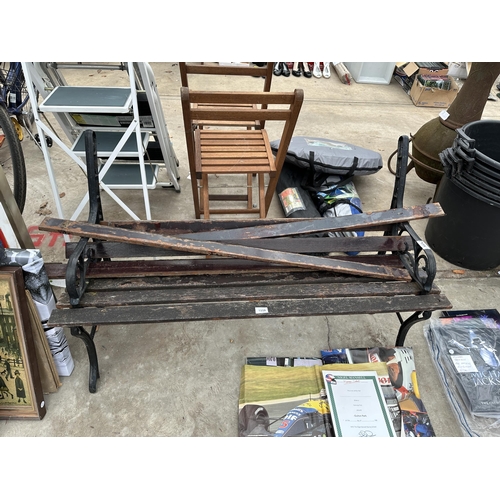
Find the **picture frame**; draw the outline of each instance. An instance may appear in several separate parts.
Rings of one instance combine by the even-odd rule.
[[[11,419],[29,419],[40,420],[46,415],[46,408],[39,371],[29,310],[26,298],[25,286],[22,268],[17,266],[0,266],[0,420]]]

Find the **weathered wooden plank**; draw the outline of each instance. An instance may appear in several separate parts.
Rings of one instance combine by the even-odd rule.
[[[256,226],[267,226],[277,224],[283,224],[300,222],[315,221],[319,219],[304,218],[284,219],[286,218],[272,219],[262,219],[204,219],[182,220],[161,220],[147,221],[139,220],[103,221],[99,224],[114,227],[118,227],[146,232],[150,232],[167,235],[181,235],[185,233],[195,234],[196,233],[211,232],[215,233],[213,239],[217,241],[217,231],[229,229],[244,228],[248,228]],[[379,226],[362,226],[358,228],[370,233],[382,233],[391,228],[391,224],[383,224]]]
[[[264,239],[246,240],[229,240],[228,243],[282,251],[291,250],[295,253],[357,252],[404,251],[406,245],[410,246],[412,239],[407,236],[366,236],[364,237],[327,237],[323,238],[313,237]],[[109,258],[178,256],[185,255],[185,252],[113,242],[103,242],[95,243],[89,242],[87,248],[91,248],[97,258]],[[71,254],[77,243],[70,242],[65,245],[66,258]],[[365,255],[359,255],[358,259],[364,261]]]
[[[334,218],[276,219],[231,219],[227,220],[201,219],[192,220],[128,221],[103,221],[101,225],[145,232],[157,233],[167,235],[176,235],[184,238],[197,239],[204,239],[216,241],[237,239],[275,237],[349,230],[384,231],[390,228],[394,224],[429,217],[444,216],[444,212],[438,203],[424,205],[424,211],[420,210],[420,214],[415,214],[413,208],[408,209],[394,209],[378,212],[370,212]],[[378,214],[387,214],[384,222]],[[396,214],[395,210],[403,210]],[[278,234],[278,229],[283,234]]]
[[[211,241],[199,241],[183,238],[160,235],[104,226],[82,222],[50,218],[46,218],[39,226],[40,230],[65,233],[83,237],[89,237],[112,241],[121,241],[135,244],[186,251],[192,253],[209,255],[214,254],[229,257],[233,257],[282,264],[311,269],[342,272],[350,274],[408,281],[412,279],[405,270],[354,262],[343,261],[330,258],[312,256],[227,244]]]
[[[273,273],[287,274],[293,272],[302,275],[309,272],[307,269],[239,259],[211,258],[209,259],[186,259],[164,260],[152,260],[102,261],[91,263],[87,270],[86,278],[127,278],[181,276],[194,276],[201,275],[222,276],[226,275],[230,276],[236,274],[243,277],[248,275],[261,274],[264,278]],[[393,255],[386,256],[370,256],[366,263],[381,264],[396,268],[401,263],[398,257]],[[331,272],[322,272],[328,280],[338,275],[343,280],[349,279],[349,275]],[[344,260],[353,260],[353,257],[346,256]],[[365,278],[358,275],[356,279],[361,280]],[[366,279],[371,281],[380,278],[371,278]],[[64,273],[58,277],[65,278]]]
[[[226,274],[222,273],[212,274],[174,274],[163,276],[156,275],[131,277],[127,276],[122,277],[117,273],[108,278],[104,276],[93,276],[97,279],[91,279],[87,289],[93,293],[105,290],[130,290],[172,288],[220,287],[237,286],[241,287],[250,286],[286,285],[291,286],[306,284],[328,284],[332,286],[344,283],[359,283],[366,286],[372,283],[383,283],[383,281],[372,278],[349,276],[325,272],[313,272],[305,270],[300,270],[288,272],[280,272],[275,270],[270,272],[247,272]],[[437,289],[431,289],[430,293],[435,293]],[[389,282],[394,285],[401,282]]]
[[[267,226],[237,228],[218,231],[215,237],[213,232],[186,234],[179,237],[200,240],[207,240],[220,241],[239,238],[271,238],[303,234],[310,234],[328,231],[332,232],[348,230],[352,231],[368,227],[376,227],[383,224],[393,224],[445,215],[438,202],[406,208],[399,208],[373,212],[368,212],[341,217],[311,219],[303,221],[274,224]]]
[[[195,303],[168,305],[128,306],[107,308],[92,308],[54,309],[47,326],[77,326],[97,324],[101,325],[157,323],[227,319],[290,317],[365,314],[372,314],[388,312],[414,312],[416,304],[415,296],[398,296],[390,298],[382,297],[310,298],[297,300],[253,301]],[[418,297],[418,309],[427,311],[451,309],[451,304],[445,296],[438,294],[427,294]]]
[[[50,263],[46,262],[44,265],[45,270],[49,279],[65,279],[66,273],[67,263]]]
[[[376,297],[383,296],[390,300],[392,296],[414,295],[420,295],[421,289],[416,283],[391,282],[351,283],[304,283],[298,282],[290,287],[290,283],[276,284],[263,283],[250,285],[226,286],[190,286],[178,287],[150,288],[147,281],[138,279],[134,289],[120,290],[113,284],[112,290],[100,290],[98,294],[90,285],[79,304],[80,307],[96,307],[100,308],[121,306],[187,303],[194,302],[198,303],[223,301],[229,303],[235,301],[268,301],[294,299],[314,298],[318,299],[338,297]]]

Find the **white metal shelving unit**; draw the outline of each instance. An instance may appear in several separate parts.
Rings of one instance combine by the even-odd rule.
[[[68,217],[63,213],[54,167],[47,142],[47,136],[86,172],[83,133],[90,128],[96,133],[97,156],[100,162],[99,181],[102,189],[135,220],[141,220],[113,190],[118,189],[141,189],[144,200],[146,219],[151,221],[151,210],[148,191],[158,186],[171,187],[180,193],[178,162],[169,137],[153,72],[149,64],[127,62],[126,67],[129,78],[129,87],[69,86],[58,70],[64,66],[57,63],[22,63],[31,102],[37,103],[37,90],[42,98],[39,104],[33,106],[34,117],[59,217],[75,220],[88,202],[88,191],[72,215]],[[41,117],[51,112],[72,144],[68,147]],[[157,183],[158,169],[165,167],[170,182]],[[140,109],[147,109],[145,114],[140,114]],[[88,67],[75,64],[71,67]]]

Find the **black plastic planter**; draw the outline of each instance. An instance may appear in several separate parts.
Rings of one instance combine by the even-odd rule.
[[[500,188],[497,180],[500,176],[500,121],[486,120],[469,124],[456,131],[459,139],[452,146],[440,154],[444,172],[434,195],[434,201],[440,203],[446,215],[442,217],[429,219],[425,233],[427,243],[436,253],[449,262],[470,270],[489,270],[500,266]],[[478,150],[483,146],[487,153]]]

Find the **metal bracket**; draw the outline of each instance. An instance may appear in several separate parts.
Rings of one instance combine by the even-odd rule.
[[[81,326],[71,327],[70,331],[73,336],[81,339],[86,346],[89,359],[89,392],[95,393],[97,388],[97,379],[100,378],[98,363],[98,359],[94,341],[94,337],[98,327],[99,326],[93,325],[90,333]]]
[[[86,247],[90,238],[81,238],[68,260],[66,272],[66,289],[70,299],[70,304],[74,307],[78,306],[87,284],[86,279],[87,270],[90,264],[101,259],[96,259],[94,250]],[[87,165],[87,176],[89,195],[89,210],[88,223],[97,224],[103,220],[103,215],[99,187],[98,158],[97,159],[96,141],[95,132],[88,129],[85,133],[86,161]]]
[[[397,336],[395,345],[399,347],[403,346],[408,332],[411,327],[415,324],[422,321],[429,319],[431,316],[431,311],[418,311],[414,313],[404,321],[400,313],[396,313],[401,323],[401,325]]]

